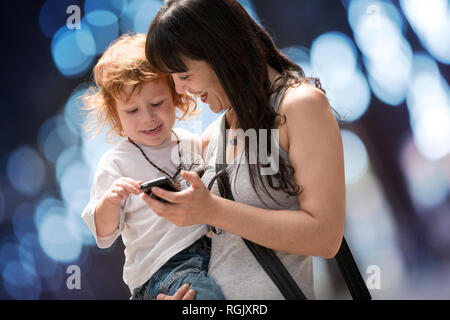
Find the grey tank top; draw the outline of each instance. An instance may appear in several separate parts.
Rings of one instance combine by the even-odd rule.
[[[284,298],[279,290],[260,265],[241,238],[224,230],[218,230],[217,233],[212,232],[212,247],[208,273],[220,286],[227,300],[279,300]],[[281,191],[276,191],[266,184],[267,189],[278,203],[274,202],[265,192],[257,192],[264,201],[263,203],[253,189],[244,155],[242,152],[234,161],[227,166],[227,171],[229,176],[231,188],[235,201],[257,207],[282,210],[296,210],[300,209],[298,197],[289,195]],[[308,299],[314,299],[313,266],[312,257],[296,255],[277,251],[277,255]],[[206,158],[206,169],[201,181],[208,185],[215,173],[215,161],[218,153],[223,147],[222,133],[225,127],[225,113],[216,122],[214,132],[209,143]],[[271,97],[272,104],[277,111],[283,93]],[[289,161],[287,153],[280,148],[280,156]],[[210,190],[220,196],[216,182]]]

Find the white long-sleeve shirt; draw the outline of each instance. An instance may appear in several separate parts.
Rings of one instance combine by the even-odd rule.
[[[96,208],[100,200],[116,179],[126,177],[146,182],[164,175],[147,161],[138,148],[130,143],[127,139],[123,139],[113,148],[103,155],[97,167],[91,192],[90,201],[82,213],[82,217],[95,238],[97,245],[101,248],[109,248],[120,234],[125,247],[125,260],[123,274],[123,280],[129,286],[130,292],[143,284],[174,255],[189,246],[209,231],[205,225],[198,225],[183,227],[179,227],[155,214],[149,206],[139,196],[132,194],[121,203],[119,227],[114,233],[106,237],[98,237],[96,230],[94,217]],[[173,176],[176,171],[179,159],[177,143],[174,134],[171,139],[156,147],[140,146],[151,161]],[[183,129],[178,128],[174,130],[180,140],[180,147],[182,151],[182,161],[187,167],[194,161],[201,161],[200,144],[199,137]]]

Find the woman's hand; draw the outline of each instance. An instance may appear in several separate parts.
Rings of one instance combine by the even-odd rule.
[[[164,294],[160,294],[157,296],[157,300],[193,300],[195,296],[195,292],[193,289],[189,290],[189,284],[184,284],[186,285],[181,286],[173,296],[168,295]]]
[[[161,198],[168,201],[170,203],[164,203],[150,197],[143,192],[142,198],[158,216],[165,218],[178,226],[188,226],[198,224],[207,224],[211,216],[211,212],[214,212],[214,207],[216,203],[217,197],[209,191],[195,172],[186,171],[182,171],[181,176],[191,185],[188,189],[178,192],[172,192],[156,187],[152,188],[152,193]]]

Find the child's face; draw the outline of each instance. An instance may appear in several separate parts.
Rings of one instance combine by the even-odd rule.
[[[130,97],[133,86],[125,85],[122,94],[130,99],[122,101],[116,98],[116,104],[118,113],[124,134],[135,142],[147,146],[158,146],[167,140],[171,138],[171,131],[174,125],[176,117],[171,92],[166,82],[162,79],[158,79],[145,84],[140,88],[136,88]]]

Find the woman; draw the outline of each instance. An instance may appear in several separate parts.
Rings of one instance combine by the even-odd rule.
[[[215,112],[226,111],[221,117],[207,128],[202,137],[205,160],[209,163],[201,180],[194,172],[183,171],[181,176],[191,184],[189,189],[176,193],[155,188],[154,194],[172,203],[165,204],[146,197],[147,204],[159,215],[178,225],[206,224],[214,226],[209,274],[220,285],[226,299],[283,299],[282,295],[243,242],[241,237],[274,250],[307,297],[314,298],[312,255],[331,259],[337,253],[343,237],[345,218],[345,185],[342,143],[338,125],[318,79],[306,79],[303,70],[288,59],[276,48],[267,33],[252,19],[236,0],[168,0],[151,23],[147,39],[146,56],[159,71],[172,74],[178,92],[186,92],[198,96]],[[277,129],[279,149],[278,170],[272,175],[266,175],[260,157],[257,165],[251,163],[251,146],[246,145],[244,152],[240,154],[230,130],[226,139],[222,137],[225,128],[240,129],[245,133],[255,131],[258,139],[263,139],[261,132],[267,132],[269,143],[275,143],[273,129]],[[215,172],[214,160],[225,142],[227,170],[235,202],[219,197],[215,184],[210,192],[207,187]],[[173,298],[192,298],[192,294],[183,287]]]

